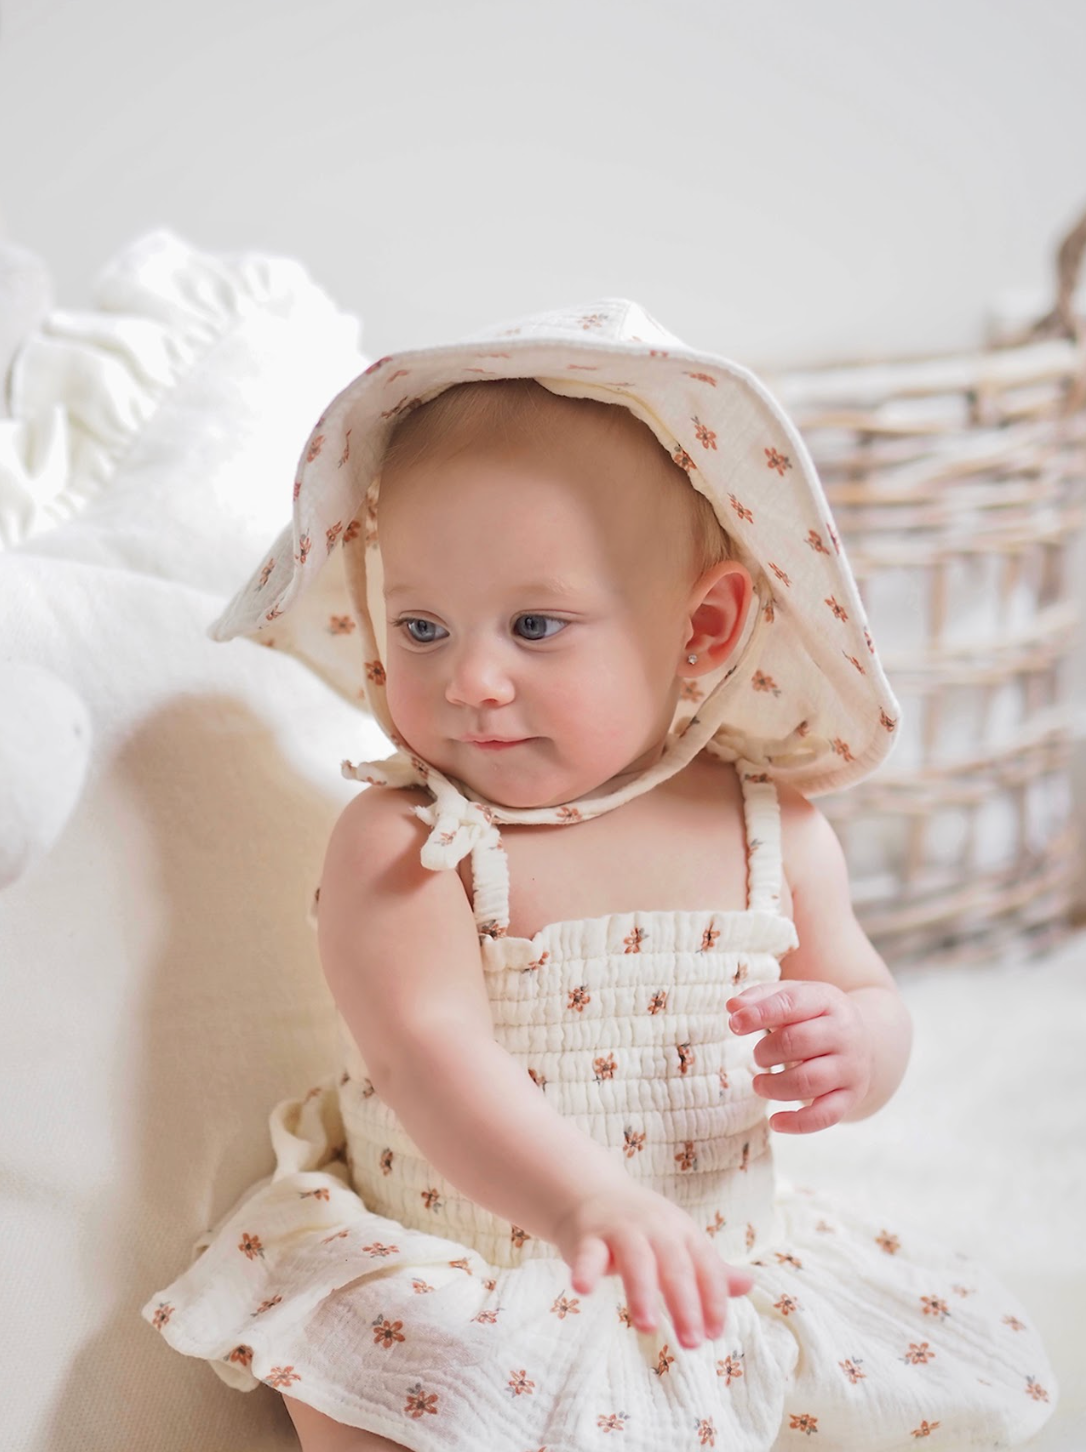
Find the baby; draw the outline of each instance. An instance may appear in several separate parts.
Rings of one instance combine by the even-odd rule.
[[[890,972],[854,918],[841,846],[808,794],[857,780],[887,755],[898,715],[811,463],[778,405],[737,365],[688,351],[633,305],[609,301],[594,311],[532,319],[489,340],[383,359],[334,402],[313,433],[295,491],[296,523],[215,628],[220,639],[278,623],[303,589],[316,524],[339,555],[361,641],[368,703],[399,751],[343,770],[369,783],[335,823],[323,866],[316,922],[321,963],[339,1014],[345,1064],[323,1085],[272,1113],[278,1169],[202,1240],[199,1259],[143,1310],[177,1349],[207,1357],[225,1381],[280,1389],[305,1452],[388,1448],[574,1452],[619,1441],[628,1449],[908,1448],[933,1435],[941,1446],[1015,1446],[1045,1420],[1055,1393],[1045,1354],[1007,1290],[964,1256],[774,1183],[768,1132],[809,1133],[875,1112],[897,1088],[908,1058],[911,1024]]]

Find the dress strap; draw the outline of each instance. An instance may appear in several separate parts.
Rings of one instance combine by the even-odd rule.
[[[748,868],[748,910],[780,913],[783,872],[779,797],[773,778],[761,765],[740,757],[734,763],[743,794]]]

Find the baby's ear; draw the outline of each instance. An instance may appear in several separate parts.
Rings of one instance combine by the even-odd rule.
[[[726,560],[715,564],[698,579],[691,596],[690,631],[684,654],[697,654],[697,662],[679,671],[685,677],[711,672],[724,664],[736,647],[742,635],[753,599],[753,588],[750,573],[740,561]]]

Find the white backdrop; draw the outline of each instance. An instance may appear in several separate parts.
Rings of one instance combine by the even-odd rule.
[[[54,270],[59,303],[85,306],[96,270],[133,236],[161,222],[202,248],[276,250],[299,258],[340,304],[360,314],[370,356],[555,303],[634,296],[684,339],[769,371],[833,358],[911,354],[975,346],[991,306],[1012,292],[1048,308],[1057,242],[1086,203],[1085,7],[1075,0],[992,5],[989,0],[776,0],[771,6],[706,0],[552,0],[538,6],[503,0],[398,0],[195,0],[169,7],[132,0],[0,0],[0,233],[38,252]],[[1078,755],[1080,818],[1086,826],[1086,747]],[[1076,700],[1086,703],[1086,646],[1076,658]]]

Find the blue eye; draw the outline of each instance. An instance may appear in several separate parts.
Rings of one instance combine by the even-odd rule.
[[[542,640],[558,633],[564,626],[566,622],[556,618],[543,615],[526,614],[518,617],[517,624],[525,627],[523,638],[531,640]],[[556,629],[549,631],[545,628],[550,624]]]
[[[442,627],[437,626],[434,622],[421,618],[405,617],[395,622],[396,626],[404,626],[411,640],[421,644],[430,643],[439,638],[434,632],[441,631]],[[420,627],[420,632],[416,633],[415,627]]]

